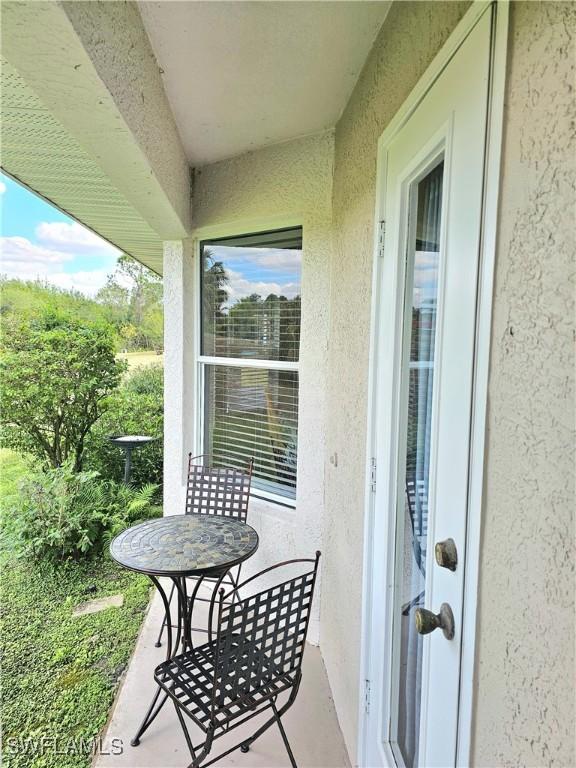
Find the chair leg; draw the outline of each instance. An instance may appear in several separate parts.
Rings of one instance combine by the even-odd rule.
[[[297,768],[297,765],[289,743],[286,733],[279,714],[274,703],[273,702],[272,706],[276,719],[277,724],[281,734],[286,749],[291,763],[292,768]]]
[[[279,718],[291,707],[295,700],[298,690],[300,681],[298,680],[285,704],[278,711],[274,703],[272,706],[274,715],[261,725],[259,729],[250,737],[243,742],[240,747],[241,752],[246,753],[248,752],[251,745],[267,730],[275,723],[279,723]],[[289,755],[291,754],[289,746],[288,747]],[[281,732],[283,728],[280,724]],[[285,733],[283,737],[285,740]]]
[[[184,718],[177,703],[173,700],[174,707],[184,734],[188,748],[193,759],[193,765],[196,761],[196,755],[194,747],[184,720]]]
[[[240,576],[242,567],[242,563],[239,563],[237,570],[235,578],[231,571],[229,571],[229,578],[231,583],[234,590],[232,602],[234,604],[240,599],[237,591],[237,587],[240,582]]]
[[[161,647],[161,641],[164,629],[166,626],[166,614],[165,614],[157,640],[154,647]],[[173,581],[172,584],[168,599],[168,604],[170,605],[174,591],[175,585]]]
[[[213,732],[210,730],[208,730],[205,741],[200,754],[191,762],[187,768],[199,768],[201,764],[209,754],[211,750],[213,738]],[[211,764],[208,762],[207,766]]]
[[[193,759],[187,768],[198,768],[211,751],[213,739],[213,730],[209,729],[206,733],[206,737],[204,744],[200,744],[194,747],[186,724],[184,716],[177,702],[173,700],[173,702],[188,748]],[[201,746],[203,748],[198,756],[196,753],[196,749],[200,749]]]

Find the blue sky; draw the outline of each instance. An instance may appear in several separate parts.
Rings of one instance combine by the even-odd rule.
[[[120,252],[78,223],[6,176],[0,173],[1,225],[1,257],[0,274],[25,280],[42,280],[67,289],[73,288],[92,297],[105,283],[108,275],[113,272]]]

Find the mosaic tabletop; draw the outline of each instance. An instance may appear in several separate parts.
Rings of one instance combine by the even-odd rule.
[[[148,521],[132,527],[115,537],[110,546],[111,556],[120,564],[130,569],[161,576],[180,576],[227,569],[251,556],[257,549],[259,540],[256,531],[247,524],[235,519],[211,515],[174,515]]]

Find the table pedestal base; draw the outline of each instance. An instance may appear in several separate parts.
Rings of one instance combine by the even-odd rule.
[[[147,574],[160,594],[164,606],[167,640],[166,661],[188,649],[193,651],[192,630],[192,619],[194,606],[204,575],[199,575],[192,594],[188,597],[186,577],[170,577],[177,595],[177,624],[173,627],[170,608],[170,600],[157,577]],[[144,718],[137,732],[131,741],[131,745],[135,747],[139,745],[141,737],[156,718],[168,698],[168,694],[157,685],[154,695]],[[215,600],[219,587],[226,575],[226,571],[218,575],[210,603],[208,622],[208,640],[212,640],[212,625]],[[176,628],[176,639],[173,638],[173,628]]]

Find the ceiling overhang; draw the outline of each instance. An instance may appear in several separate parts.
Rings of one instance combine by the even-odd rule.
[[[181,2],[177,0],[139,0],[138,6],[160,68],[165,88],[188,159],[195,166],[209,164],[267,146],[333,128],[347,103],[366,59],[391,5],[389,1],[292,2],[288,0],[197,2]]]
[[[389,6],[390,2],[127,2],[39,2],[7,0],[1,4],[3,72],[2,103],[2,166],[5,171],[122,250],[161,274],[163,241],[186,238],[191,232],[190,168],[333,127],[344,108]]]
[[[162,240],[185,238],[190,230],[190,171],[163,88],[155,59],[136,7],[130,3],[6,2],[1,5],[3,70],[2,105],[2,165],[8,173],[125,252],[160,272],[162,264]]]

